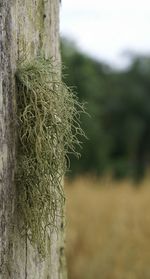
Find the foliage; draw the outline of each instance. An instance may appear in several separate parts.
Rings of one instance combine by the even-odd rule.
[[[129,67],[121,71],[111,68],[103,63],[99,62],[83,53],[74,45],[66,39],[62,39],[62,59],[70,75],[64,75],[65,82],[70,86],[74,85],[79,95],[80,100],[84,100],[88,103],[87,110],[91,116],[91,118],[82,117],[83,125],[89,140],[84,142],[80,164],[76,162],[72,158],[72,174],[87,173],[94,173],[99,175],[107,173],[112,173],[116,178],[127,176],[131,176],[139,180],[144,175],[144,171],[149,167],[150,161],[150,71],[150,57],[140,57],[133,56]],[[70,46],[70,51],[68,50]]]
[[[32,244],[37,246],[42,256],[44,256],[46,236],[50,236],[50,232],[57,227],[57,217],[62,214],[62,208],[64,201],[64,195],[62,187],[62,178],[66,170],[67,165],[66,160],[68,152],[75,152],[75,146],[79,144],[78,135],[84,134],[79,123],[80,112],[82,108],[77,99],[70,89],[61,81],[59,77],[60,69],[53,65],[52,61],[39,58],[30,62],[26,61],[20,64],[16,73],[17,91],[18,138],[17,165],[16,181],[18,194],[18,211],[20,216],[23,221],[21,229],[22,233],[26,234]]]

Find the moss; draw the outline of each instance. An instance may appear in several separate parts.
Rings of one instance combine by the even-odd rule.
[[[31,243],[38,247],[40,254],[44,256],[46,235],[50,236],[51,231],[57,228],[57,216],[62,215],[62,208],[65,199],[61,182],[67,167],[67,156],[68,152],[75,152],[75,145],[80,143],[76,137],[84,134],[79,123],[80,113],[83,109],[72,92],[59,78],[59,69],[53,66],[52,61],[39,58],[30,62],[27,61],[20,64],[16,73],[17,91],[18,138],[18,142],[16,182],[18,194],[18,210],[20,218],[24,221],[21,227],[21,233],[26,234]]]

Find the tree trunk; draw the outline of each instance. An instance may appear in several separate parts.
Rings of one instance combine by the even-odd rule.
[[[60,62],[59,43],[59,0],[0,0],[0,278],[5,279],[62,279],[66,278],[65,267],[63,235],[64,225],[64,220],[58,218],[58,231],[51,234],[51,243],[47,242],[46,260],[41,260],[37,250],[33,248],[26,238],[20,235],[17,224],[17,219],[15,211],[16,197],[16,192],[14,180],[15,166],[16,129],[15,128],[15,81],[14,74],[16,70],[18,59],[22,59],[27,56],[32,58],[42,53],[46,58],[50,57],[54,57],[56,61]]]

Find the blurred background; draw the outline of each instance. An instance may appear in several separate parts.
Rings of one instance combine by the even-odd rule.
[[[150,273],[150,140],[150,7],[150,2],[146,0],[139,1],[99,0],[75,0],[63,0],[61,6],[61,18],[60,22],[61,34],[61,49],[63,65],[63,78],[67,85],[73,88],[80,101],[86,103],[86,110],[89,115],[81,114],[81,125],[88,139],[82,138],[82,149],[78,150],[82,157],[78,160],[70,155],[71,167],[67,174],[66,181],[67,209],[67,256],[69,279],[150,279]]]

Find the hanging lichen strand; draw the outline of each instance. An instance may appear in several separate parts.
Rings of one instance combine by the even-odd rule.
[[[45,246],[46,236],[50,236],[51,231],[57,227],[56,217],[62,214],[62,208],[64,201],[64,195],[62,187],[62,178],[66,170],[66,160],[68,152],[75,152],[75,145],[80,143],[77,137],[84,134],[80,126],[80,112],[83,111],[82,105],[79,104],[75,96],[60,79],[56,68],[52,64],[50,60],[40,58],[31,62],[25,62],[19,65],[16,75],[17,89],[17,104],[18,126],[18,141],[16,181],[18,194],[18,211],[22,221],[21,232],[26,234],[32,245],[36,245],[43,256],[45,253]]]

